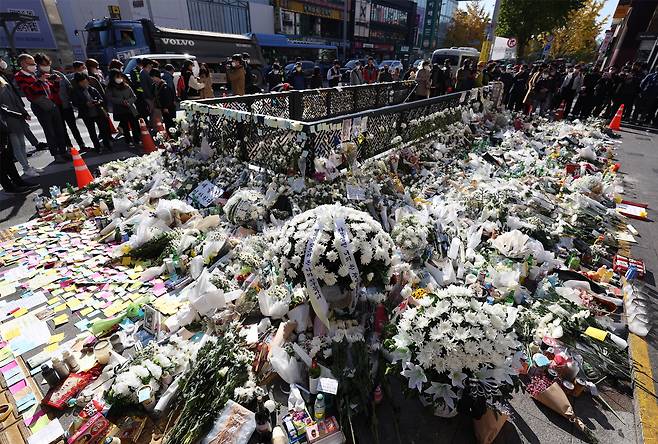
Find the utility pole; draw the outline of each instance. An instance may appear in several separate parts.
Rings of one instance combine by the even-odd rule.
[[[501,4],[501,0],[496,0],[492,16],[492,19],[490,23],[487,27],[485,34],[485,39],[482,44],[482,47],[479,60],[486,62],[489,60],[495,41],[495,32],[496,28]]]
[[[348,15],[348,0],[343,0],[344,4],[343,13],[343,61],[344,64],[348,59],[347,54],[347,37]]]

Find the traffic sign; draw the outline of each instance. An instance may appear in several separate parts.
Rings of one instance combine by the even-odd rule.
[[[507,42],[507,46],[510,48],[512,48],[516,46],[517,42],[515,38],[509,38]]]

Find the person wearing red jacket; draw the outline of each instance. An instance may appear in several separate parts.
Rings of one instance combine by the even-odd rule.
[[[66,146],[66,130],[57,105],[53,100],[54,96],[59,93],[56,76],[42,71],[37,72],[37,65],[33,57],[28,54],[21,54],[18,58],[18,62],[21,68],[14,76],[16,83],[31,104],[31,108],[43,129],[51,152],[56,162],[61,163],[71,159]]]
[[[378,68],[375,66],[373,57],[369,57],[366,67],[363,70],[363,75],[364,83],[369,84],[377,82],[379,72]]]

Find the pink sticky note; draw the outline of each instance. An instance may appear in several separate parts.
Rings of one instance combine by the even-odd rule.
[[[14,395],[22,390],[27,387],[27,383],[24,379],[9,387],[10,392]]]
[[[18,364],[15,360],[11,362],[0,368],[0,373],[6,374],[5,373],[18,366]]]

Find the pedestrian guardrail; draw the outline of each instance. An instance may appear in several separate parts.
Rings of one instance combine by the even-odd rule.
[[[395,145],[419,139],[462,119],[460,104],[489,101],[497,106],[502,94],[502,85],[497,82],[484,87],[411,102],[403,102],[414,87],[413,82],[394,82],[381,88],[378,84],[344,88],[352,93],[372,97],[382,94],[379,103],[375,98],[373,104],[382,103],[364,109],[363,105],[352,102],[343,113],[324,102],[324,110],[330,111],[324,116],[316,97],[335,97],[337,88],[313,90],[307,94],[303,91],[295,91],[183,102],[182,107],[186,112],[194,145],[199,146],[204,140],[222,155],[232,156],[272,171],[281,172],[297,169],[297,160],[306,151],[308,172],[313,172],[314,159],[327,156],[345,143],[354,143],[357,149],[356,158],[362,161],[388,150]],[[297,101],[301,97],[306,111],[290,107],[291,102]],[[288,117],[291,113],[302,118],[294,119]],[[398,94],[405,94],[404,98],[397,102]],[[365,92],[371,87],[374,95]]]

